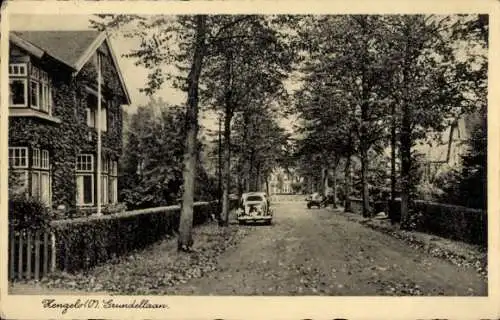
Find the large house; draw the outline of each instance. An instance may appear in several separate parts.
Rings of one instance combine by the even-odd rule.
[[[466,142],[479,118],[479,114],[475,114],[465,115],[459,118],[443,131],[435,135],[431,135],[420,144],[415,145],[415,150],[423,156],[422,163],[424,171],[424,179],[427,181],[433,181],[434,177],[453,168],[457,169],[461,167],[461,159],[467,147]]]
[[[105,33],[94,31],[12,31],[10,35],[9,74],[10,94],[9,117],[9,172],[19,177],[16,190],[39,198],[51,207],[80,208],[94,209],[97,202],[97,186],[100,182],[102,205],[117,203],[118,199],[117,181],[118,171],[117,162],[122,152],[122,105],[129,105],[131,101],[109,40]],[[97,181],[97,110],[99,94],[101,99],[101,179]],[[98,90],[98,65],[101,70],[101,90]]]
[[[298,191],[293,188],[295,188],[294,184],[298,184],[303,182],[303,178],[297,175],[293,169],[286,170],[278,167],[273,170],[270,176],[269,183],[269,189],[270,194],[293,194]]]

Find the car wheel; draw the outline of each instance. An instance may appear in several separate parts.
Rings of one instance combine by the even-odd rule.
[[[267,225],[271,225],[272,224],[272,220],[268,220],[264,223]]]
[[[245,225],[246,224],[245,221],[241,221],[240,219],[239,224],[240,225]]]

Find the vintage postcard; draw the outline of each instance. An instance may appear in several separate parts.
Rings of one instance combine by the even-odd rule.
[[[0,249],[0,317],[8,319],[416,319],[491,319],[500,317],[498,178],[498,150],[499,14],[499,1],[376,1],[301,2],[279,1],[8,1],[2,4],[1,20]]]

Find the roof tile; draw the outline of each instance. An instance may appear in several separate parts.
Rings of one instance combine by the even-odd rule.
[[[92,43],[99,36],[100,32],[91,30],[84,30],[80,31],[13,31],[16,35],[45,51],[50,55],[68,65],[75,68],[78,60]]]

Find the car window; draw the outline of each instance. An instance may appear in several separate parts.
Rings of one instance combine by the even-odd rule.
[[[248,196],[246,199],[246,201],[261,201],[264,199],[260,196]]]

